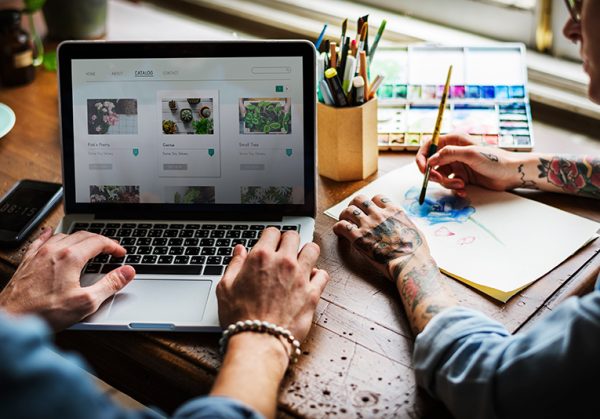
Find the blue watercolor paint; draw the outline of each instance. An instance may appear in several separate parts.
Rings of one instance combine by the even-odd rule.
[[[480,90],[479,86],[471,85],[466,87],[466,97],[469,98],[479,99],[481,96]]]
[[[481,97],[487,99],[494,99],[495,97],[495,87],[493,86],[481,86]]]
[[[433,224],[452,222],[465,223],[475,211],[468,200],[448,193],[448,191],[438,190],[428,191],[423,205],[419,205],[418,200],[420,193],[420,188],[416,187],[411,187],[405,194],[405,199],[403,206],[409,215],[416,217],[425,219],[428,223]]]
[[[525,90],[524,86],[511,86],[510,89],[510,97],[513,98],[524,98],[525,96]]]
[[[509,96],[509,90],[508,86],[496,86],[495,94],[497,99],[507,99]]]

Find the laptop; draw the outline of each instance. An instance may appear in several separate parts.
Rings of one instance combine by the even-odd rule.
[[[302,246],[313,239],[316,209],[315,116],[315,48],[306,41],[162,42],[99,42],[63,42],[58,49],[63,176],[65,215],[56,231],[66,233],[86,230],[115,239],[128,250],[124,259],[102,254],[91,260],[82,271],[81,286],[90,286],[108,272],[126,263],[136,268],[136,279],[108,301],[95,313],[72,328],[79,329],[175,331],[217,331],[219,326],[215,289],[238,243],[251,250],[266,226],[299,232]]]

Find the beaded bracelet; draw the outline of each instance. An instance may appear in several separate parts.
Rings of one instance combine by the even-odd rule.
[[[289,330],[265,321],[255,320],[248,320],[244,321],[239,321],[230,325],[223,331],[221,339],[219,341],[220,352],[223,356],[226,351],[229,340],[233,335],[246,331],[261,333],[266,333],[278,338],[282,337],[290,343],[292,347],[289,355],[290,365],[295,364],[301,354],[300,342],[296,339],[294,337]]]

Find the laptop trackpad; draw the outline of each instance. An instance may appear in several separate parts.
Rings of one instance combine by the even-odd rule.
[[[120,324],[124,323],[143,328],[145,324],[170,324],[183,326],[190,323],[196,325],[202,320],[212,284],[211,280],[152,280],[136,279],[114,296],[112,301],[107,301],[103,306],[105,313],[101,322]]]

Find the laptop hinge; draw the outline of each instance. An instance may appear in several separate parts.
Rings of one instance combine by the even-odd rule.
[[[112,213],[101,213],[99,214],[94,214],[94,219],[100,220],[105,219],[145,220],[143,219],[154,220],[181,220],[200,221],[204,220],[227,221],[283,221],[283,215],[263,214],[229,214],[217,213],[205,214],[173,213],[156,213],[134,214]]]

